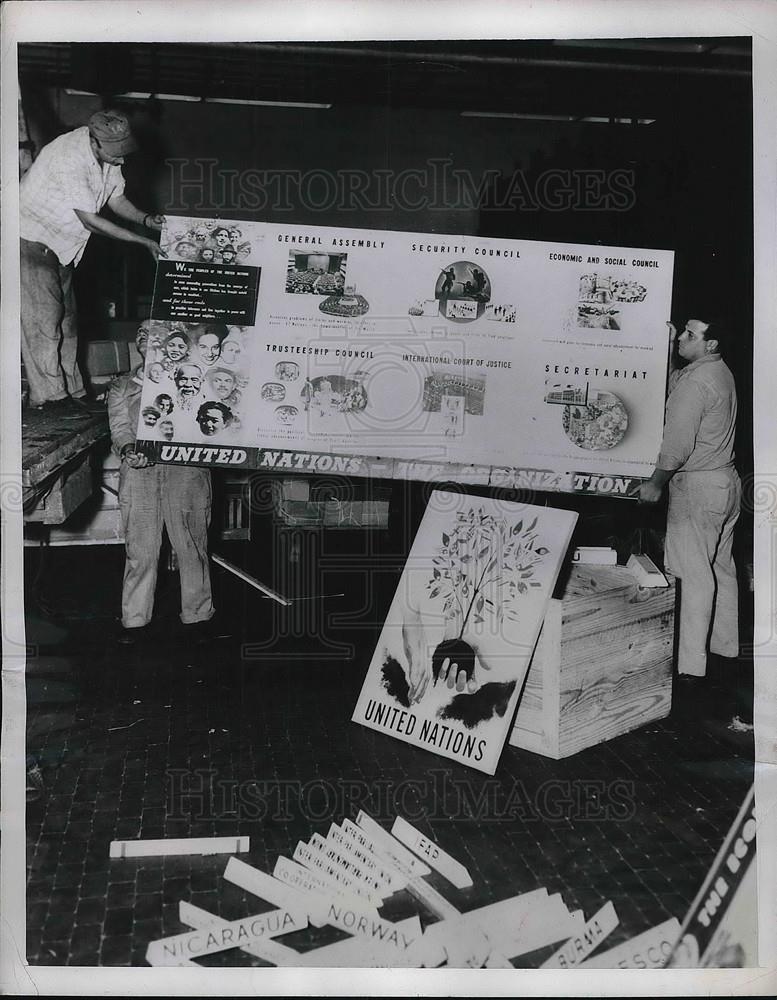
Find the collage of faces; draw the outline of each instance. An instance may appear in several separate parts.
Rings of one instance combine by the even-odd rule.
[[[209,221],[195,222],[187,227],[166,232],[164,246],[169,258],[215,264],[246,264],[251,256],[251,243],[244,240],[242,230],[237,226],[230,223],[220,224]]]
[[[149,334],[141,411],[141,432],[149,439],[167,441],[230,440],[240,430],[243,398],[248,385],[247,369],[248,363],[244,328],[210,322],[188,323],[153,320],[148,323]]]

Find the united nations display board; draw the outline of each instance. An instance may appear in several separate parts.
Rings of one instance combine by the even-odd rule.
[[[138,437],[164,463],[328,473],[628,495],[651,473],[659,449],[663,421],[673,264],[672,251],[168,217],[156,277]]]

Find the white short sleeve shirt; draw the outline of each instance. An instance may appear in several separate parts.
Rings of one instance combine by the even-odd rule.
[[[23,239],[44,244],[56,254],[61,264],[79,263],[90,234],[75,214],[75,210],[98,213],[110,198],[124,192],[124,179],[120,166],[99,163],[92,152],[88,126],[83,126],[60,136],[44,147],[20,182],[20,234]]]

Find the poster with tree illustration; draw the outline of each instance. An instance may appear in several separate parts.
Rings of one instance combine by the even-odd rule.
[[[578,516],[573,512],[439,490],[432,493],[408,557],[351,720],[493,775],[510,727],[541,625]]]

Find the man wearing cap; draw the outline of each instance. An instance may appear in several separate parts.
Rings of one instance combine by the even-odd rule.
[[[157,231],[163,227],[164,217],[141,212],[124,196],[123,158],[137,148],[127,117],[116,111],[107,110],[95,113],[86,125],[64,134],[44,147],[20,183],[21,287],[21,345],[30,392],[29,405],[63,412],[80,407],[73,402],[86,394],[76,358],[77,348],[76,308],[73,287],[73,271],[80,261],[91,232],[114,239],[144,245],[156,260],[161,252],[158,242],[114,223],[98,214],[106,204],[121,219]]]
[[[122,629],[118,637],[120,643],[130,645],[148,634],[152,615],[163,526],[166,530],[179,564],[181,595],[181,619],[187,634],[196,640],[206,639],[214,614],[209,570],[207,533],[210,520],[212,494],[210,472],[207,468],[156,464],[144,453],[136,449],[136,433],[143,387],[143,364],[134,371],[114,379],[108,394],[108,413],[113,451],[120,457],[119,502],[125,538],[126,556],[122,594]],[[145,358],[149,332],[148,324],[143,324],[137,332],[136,345],[141,356]]]
[[[679,356],[686,362],[682,369],[671,364],[663,439],[657,463],[650,479],[640,485],[641,502],[657,503],[668,483],[669,493],[665,555],[665,567],[680,580],[680,614],[678,660],[678,674],[685,678],[705,678],[708,653],[731,660],[739,655],[737,576],[732,553],[734,528],[740,512],[741,486],[734,462],[737,397],[733,375],[720,354],[723,329],[713,322],[692,318],[677,339]],[[669,323],[670,344],[673,349],[677,329]]]

